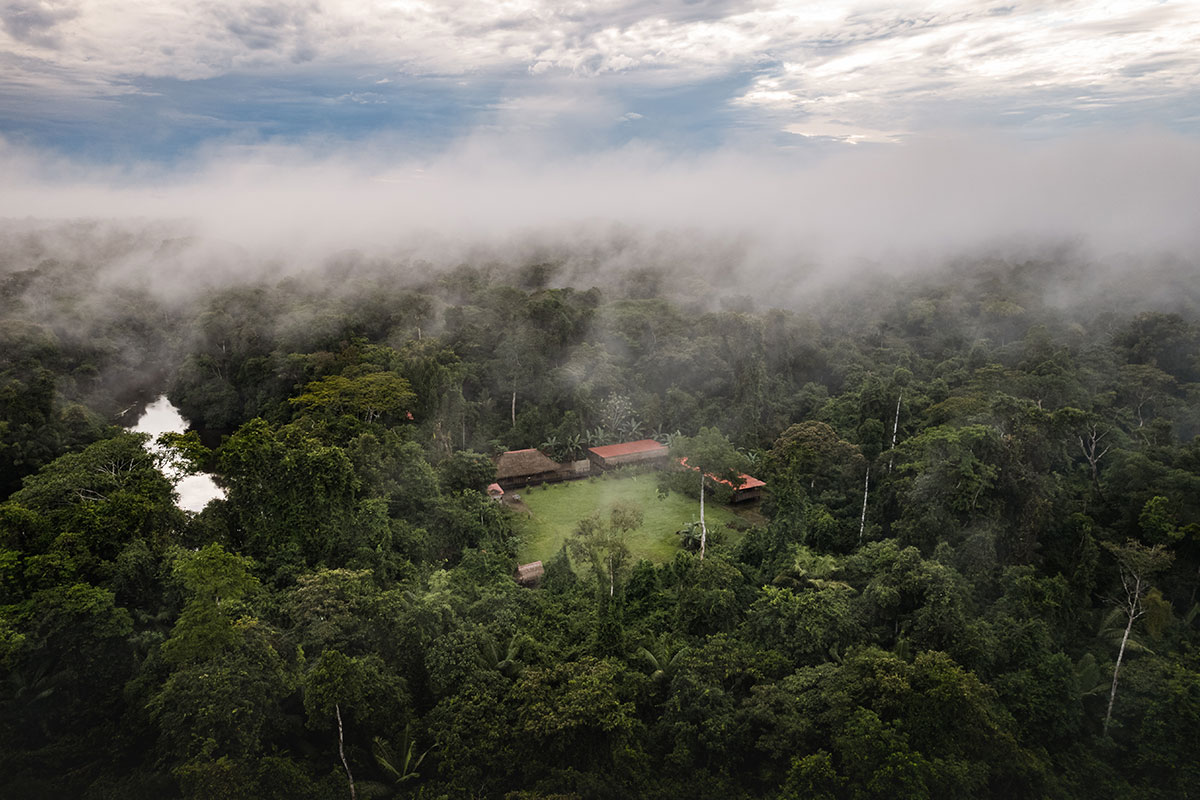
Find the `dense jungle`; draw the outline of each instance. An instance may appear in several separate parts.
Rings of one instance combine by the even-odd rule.
[[[171,291],[127,261],[147,237],[79,223],[28,233],[5,229],[0,259],[0,795],[11,798],[664,798],[860,800],[871,798],[1180,798],[1200,795],[1200,320],[1194,267],[1097,266],[1074,252],[955,261],[922,269],[849,273],[785,293],[789,271],[719,273],[679,264],[488,258],[442,266],[342,252],[310,268],[257,267]],[[717,475],[750,473],[767,483],[752,520],[711,527],[703,553],[684,531],[671,559],[634,561],[624,540],[647,509],[602,506],[568,539],[533,588],[514,581],[525,533],[519,513],[487,497],[498,452],[535,447],[557,462],[584,457],[589,446],[653,437]],[[148,449],[148,437],[128,430],[139,409],[164,392],[193,428]],[[177,508],[172,478],[179,470],[212,473],[225,493],[196,514]],[[663,470],[659,495],[701,495],[689,472]],[[163,238],[148,250],[165,262],[190,243]],[[708,502],[728,500],[714,482]]]

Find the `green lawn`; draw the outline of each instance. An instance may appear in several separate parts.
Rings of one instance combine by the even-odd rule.
[[[579,521],[596,510],[605,511],[618,501],[640,506],[645,516],[644,526],[630,534],[629,542],[634,562],[643,558],[658,562],[669,561],[679,548],[679,537],[674,533],[689,522],[698,519],[699,507],[698,501],[674,492],[661,501],[657,494],[657,478],[653,473],[627,477],[570,481],[517,490],[530,513],[523,521],[523,543],[519,557],[522,562],[548,559],[558,552],[565,538],[571,535]],[[735,512],[706,498],[705,517],[710,531],[737,518]]]

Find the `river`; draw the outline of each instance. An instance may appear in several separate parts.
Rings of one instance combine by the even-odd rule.
[[[188,425],[178,410],[170,402],[165,395],[159,397],[147,406],[131,430],[135,432],[149,434],[153,439],[166,432],[182,433],[187,431]],[[193,475],[174,476],[175,489],[178,495],[177,505],[184,510],[199,513],[212,499],[224,498],[224,492],[207,472]],[[173,477],[168,464],[166,471],[169,477]]]

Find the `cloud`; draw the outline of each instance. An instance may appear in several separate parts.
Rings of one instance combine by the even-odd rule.
[[[0,4],[0,21],[7,32],[13,39],[43,48],[54,48],[60,45],[60,39],[54,29],[60,23],[77,17],[81,11],[74,2],[57,2],[53,0],[6,0]]]
[[[937,4],[856,2],[617,0],[568,4],[546,0],[448,0],[439,3],[288,0],[173,2],[166,0],[120,0],[80,5],[52,0],[5,0],[0,8],[6,36],[0,36],[6,78],[0,82],[0,107],[10,116],[69,115],[63,100],[144,98],[156,81],[205,81],[234,75],[267,87],[343,82],[331,96],[350,95],[386,80],[444,80],[449,77],[495,87],[494,103],[545,96],[569,80],[574,91],[611,95],[613,104],[725,80],[727,94],[707,101],[707,123],[740,131],[757,126],[775,132],[841,127],[865,136],[933,131],[966,125],[1063,129],[1135,119],[1194,129],[1200,100],[1194,77],[1200,73],[1200,5],[1182,0],[1149,4],[1136,0],[1024,0],[1000,6],[985,0],[947,0]]]
[[[515,259],[544,251],[576,258],[625,238],[642,244],[622,251],[625,266],[657,264],[706,269],[716,276],[751,276],[744,293],[785,296],[817,281],[850,281],[864,269],[907,269],[960,257],[1034,257],[1067,245],[1085,257],[1123,265],[1160,257],[1178,258],[1196,274],[1200,243],[1200,142],[1174,134],[1145,130],[1117,135],[1088,135],[1038,142],[996,136],[966,135],[832,150],[819,159],[807,152],[750,154],[729,149],[685,157],[638,143],[587,155],[553,154],[536,144],[513,150],[510,141],[477,134],[434,157],[412,158],[386,140],[343,150],[317,145],[227,147],[212,151],[185,168],[99,169],[8,145],[0,150],[0,217],[158,219],[188,220],[189,230],[209,241],[225,241],[260,261],[301,268],[345,248],[383,258],[425,259],[444,265],[503,251]],[[580,282],[600,280],[585,258],[580,263]]]
[[[1028,2],[1013,6],[998,16],[986,4],[963,2],[941,4],[937,13],[912,14],[912,8],[888,8],[840,16],[829,24],[796,31],[795,46],[783,50],[778,65],[767,69],[736,103],[822,122],[843,122],[866,127],[916,130],[996,120],[997,115],[1051,104],[1067,113],[1087,117],[1102,102],[1109,106],[1137,104],[1146,111],[1144,100],[1174,98],[1195,107],[1194,76],[1200,72],[1200,11],[1193,4],[1095,3],[1079,0],[1052,3]],[[1169,118],[1178,111],[1163,104],[1156,113]],[[1153,62],[1153,71],[1141,66]]]

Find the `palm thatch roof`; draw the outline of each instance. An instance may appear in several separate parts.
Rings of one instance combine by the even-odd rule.
[[[506,452],[498,457],[496,462],[497,478],[501,480],[519,478],[524,478],[556,472],[561,466],[536,449],[526,449]]]
[[[543,562],[538,561],[518,566],[516,577],[518,583],[529,585],[537,582],[543,576],[544,572]]]

